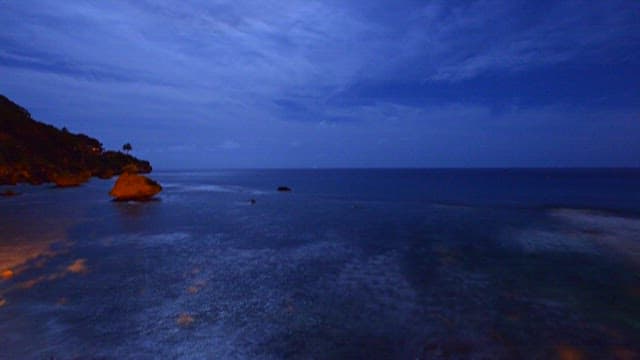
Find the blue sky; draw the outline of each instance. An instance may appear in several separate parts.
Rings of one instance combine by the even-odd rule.
[[[269,167],[393,167],[640,166],[640,1],[331,1],[261,1],[147,0],[116,1],[0,0],[0,92],[27,108],[39,120],[97,137],[109,148],[118,148],[125,142],[132,142],[135,155],[151,160],[156,168]]]

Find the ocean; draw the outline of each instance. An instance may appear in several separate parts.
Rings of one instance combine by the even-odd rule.
[[[357,169],[330,170],[248,170],[158,171],[150,175],[165,187],[158,200],[142,203],[112,202],[107,195],[114,181],[94,179],[80,188],[58,189],[47,186],[19,186],[20,195],[0,199],[0,359],[171,359],[391,359],[640,358],[640,169]],[[290,186],[292,192],[276,192],[277,186]]]

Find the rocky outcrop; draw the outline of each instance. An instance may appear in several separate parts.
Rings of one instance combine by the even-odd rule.
[[[124,153],[112,151],[105,151],[100,141],[83,134],[76,134],[34,120],[28,111],[0,94],[0,185],[12,185],[24,182],[34,184],[53,182],[60,186],[70,186],[80,184],[92,176],[107,178],[123,173],[126,167],[134,167],[137,173],[149,173],[152,169],[149,163]]]
[[[73,187],[78,186],[90,180],[92,173],[89,171],[81,171],[83,172],[57,174],[53,176],[53,181],[57,187]]]
[[[123,173],[117,180],[109,194],[117,201],[144,201],[150,199],[161,191],[162,187],[156,182],[144,176],[131,173]]]
[[[278,192],[288,192],[292,191],[292,189],[286,186],[279,186],[277,189]]]

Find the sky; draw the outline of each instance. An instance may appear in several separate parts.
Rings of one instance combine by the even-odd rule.
[[[578,1],[460,1],[366,0],[286,1],[124,0],[118,1],[0,0],[0,92],[29,110],[35,119],[98,138],[107,148],[118,149],[126,142],[133,144],[133,154],[151,161],[155,169],[220,168],[404,167],[640,167],[640,1]]]

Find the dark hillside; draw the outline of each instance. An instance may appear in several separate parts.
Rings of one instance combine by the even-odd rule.
[[[4,96],[0,95],[0,184],[13,184],[23,182],[38,184],[46,182],[67,183],[69,178],[86,180],[92,176],[98,176],[102,178],[107,178],[123,172],[124,168],[133,169],[138,172],[147,173],[151,171],[150,162],[139,160],[132,156],[118,152],[104,150],[102,145],[99,141],[84,134],[72,134],[65,129],[61,130],[33,119],[28,111],[10,100]],[[75,180],[70,182],[83,182]]]

